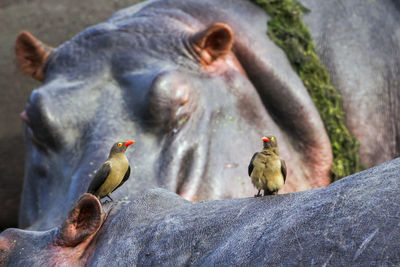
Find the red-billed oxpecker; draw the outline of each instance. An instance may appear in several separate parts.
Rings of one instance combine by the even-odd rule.
[[[277,139],[273,136],[262,137],[263,145],[263,150],[260,152],[256,152],[253,156],[248,167],[248,173],[251,178],[253,185],[259,190],[255,197],[261,196],[260,191],[264,189],[264,196],[269,195],[276,194],[284,185],[286,178],[287,171],[285,161],[281,159],[280,160]]]
[[[129,162],[125,155],[125,150],[135,142],[131,140],[126,142],[118,142],[113,145],[110,151],[109,155],[107,159],[97,171],[87,191],[87,192],[92,194],[101,199],[107,196],[108,198],[112,200],[109,194],[113,192],[127,181],[130,175],[130,167]]]

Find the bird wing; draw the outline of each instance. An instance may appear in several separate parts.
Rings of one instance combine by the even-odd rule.
[[[248,174],[250,177],[253,170],[254,166],[253,167],[253,162],[258,153],[259,152],[256,152],[251,159],[251,160],[248,167]]]
[[[97,170],[95,175],[93,179],[88,188],[87,192],[93,194],[97,193],[96,192],[101,186],[105,181],[109,174],[111,169],[111,166],[109,162],[105,162],[101,167],[99,170]]]
[[[130,175],[130,166],[128,166],[128,168],[124,176],[124,177],[120,183],[112,192],[114,191],[125,183],[128,179]]]
[[[286,181],[287,171],[286,164],[284,160],[283,159],[279,160],[281,161],[281,171],[283,175],[284,181],[284,182]]]

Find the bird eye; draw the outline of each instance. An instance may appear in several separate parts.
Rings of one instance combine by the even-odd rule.
[[[118,142],[118,147],[121,147],[122,145],[121,141],[119,144]]]

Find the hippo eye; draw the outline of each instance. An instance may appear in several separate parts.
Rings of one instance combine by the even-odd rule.
[[[158,75],[153,82],[148,94],[147,113],[145,119],[153,125],[161,126],[164,130],[176,132],[184,126],[189,120],[190,116],[196,107],[195,105],[193,93],[190,81],[185,76],[180,73],[172,72],[166,72]]]
[[[31,140],[34,145],[41,150],[45,151],[49,148],[57,149],[61,143],[60,137],[57,133],[54,121],[49,113],[46,108],[45,99],[44,95],[40,91],[35,90],[31,94],[25,110],[22,115],[22,119],[26,122],[27,126],[27,135]]]
[[[122,143],[120,141],[118,144],[118,147],[121,147],[122,145]]]

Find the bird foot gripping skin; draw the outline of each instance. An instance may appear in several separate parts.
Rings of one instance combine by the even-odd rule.
[[[113,202],[113,200],[109,195],[105,196],[109,198],[109,200],[107,200],[107,199],[102,202],[102,204],[105,204]]]
[[[263,196],[262,194],[261,196],[261,191],[260,189],[256,195],[254,195],[254,197],[258,197],[272,195],[277,195],[278,193],[279,192],[275,191],[272,192],[268,190],[264,190]]]

